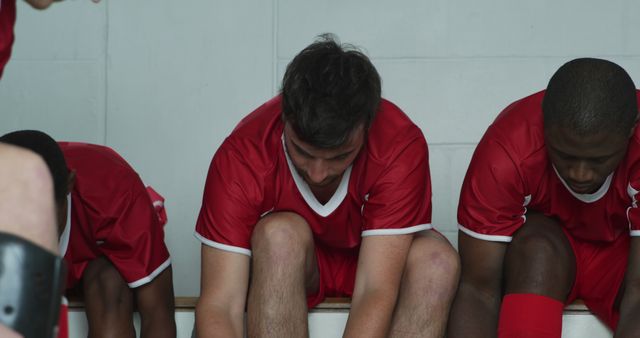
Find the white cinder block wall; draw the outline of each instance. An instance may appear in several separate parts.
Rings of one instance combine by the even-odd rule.
[[[199,242],[192,237],[208,165],[212,154],[241,117],[277,93],[284,68],[293,55],[323,32],[335,32],[343,41],[364,47],[383,77],[384,96],[398,104],[425,132],[430,148],[435,226],[456,243],[456,210],[460,186],[474,147],[490,122],[507,103],[543,88],[554,70],[567,60],[581,56],[606,57],[623,65],[640,86],[640,45],[635,34],[640,31],[640,0],[515,1],[511,0],[403,0],[391,1],[345,0],[303,1],[298,0],[232,1],[189,0],[103,0],[98,6],[87,0],[67,0],[39,13],[19,1],[14,54],[0,83],[0,134],[17,129],[42,129],[58,139],[101,143],[117,149],[137,170],[144,180],[166,196],[170,222],[166,227],[166,240],[172,255],[176,296],[198,295],[199,282]]]

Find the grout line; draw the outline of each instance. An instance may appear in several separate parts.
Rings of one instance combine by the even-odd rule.
[[[278,57],[278,37],[277,39],[278,31],[278,0],[272,0],[272,49],[272,89],[271,94],[275,96],[278,90],[278,86],[277,73],[279,60]]]
[[[104,126],[103,145],[107,145],[108,139],[108,123],[109,101],[109,66],[108,68],[109,59],[109,5],[112,1],[102,1],[105,5],[105,40],[104,63],[104,79],[105,83],[104,94]]]

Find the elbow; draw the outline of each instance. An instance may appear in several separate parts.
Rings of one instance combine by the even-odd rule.
[[[33,8],[40,10],[43,10],[47,8],[51,5],[53,1],[51,0],[26,0],[26,2],[30,4]]]

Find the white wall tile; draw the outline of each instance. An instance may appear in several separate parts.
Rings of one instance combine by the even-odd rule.
[[[53,4],[47,9],[42,11],[34,9],[25,2],[18,0],[17,5],[17,17],[15,29],[15,47],[12,58],[16,60],[103,60],[105,55],[106,19],[106,1],[96,4],[89,0],[65,1]]]
[[[277,92],[286,63],[321,32],[336,32],[342,41],[362,46],[371,57],[383,79],[384,96],[399,105],[423,129],[430,147],[434,210],[432,223],[453,242],[457,244],[456,213],[460,187],[475,145],[498,112],[509,103],[545,87],[550,75],[564,62],[578,56],[604,56],[623,65],[638,83],[640,79],[640,45],[634,42],[640,23],[636,18],[640,2],[632,0],[548,0],[521,2],[506,0],[400,0],[393,2],[354,0],[299,1],[285,0],[257,1],[157,0],[120,1],[105,0],[96,5],[87,0],[68,0],[39,12],[19,1],[14,54],[0,83],[0,133],[23,128],[39,128],[59,139],[106,143],[121,153],[138,171],[145,182],[157,188],[167,199],[169,218],[165,236],[173,257],[176,296],[197,295],[199,275],[199,244],[192,236],[209,161],[218,146],[241,118]]]
[[[101,143],[104,137],[105,104],[104,89],[104,63],[91,61],[83,62],[53,61],[26,61],[12,60],[0,83],[0,135],[10,131],[21,129],[39,129],[49,133],[52,137],[63,140],[82,140],[88,142]]]
[[[193,236],[209,162],[218,146],[242,117],[272,96],[273,55],[271,3],[267,2],[214,3],[209,1],[178,2],[166,0],[139,2],[109,2],[109,56],[107,144],[117,149],[136,169],[147,183],[153,185],[166,199],[169,222],[165,229],[167,243],[173,258],[175,295],[193,295],[199,293],[200,243]],[[135,23],[145,17],[143,25]]]
[[[623,55],[639,54],[640,48],[631,38],[640,28],[640,23],[635,17],[640,9],[640,2],[632,0],[614,0],[610,1],[582,0],[555,1],[549,0],[527,2],[504,0],[475,1],[469,0],[401,0],[392,2],[359,0],[343,1],[337,0],[316,1],[278,0],[278,25],[278,57],[290,58],[314,36],[323,32],[334,32],[344,40],[365,47],[374,58],[421,58],[511,56],[526,56]]]

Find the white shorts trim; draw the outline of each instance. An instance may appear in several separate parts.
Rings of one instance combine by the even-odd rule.
[[[512,238],[511,236],[494,235],[490,235],[482,234],[475,232],[459,224],[458,225],[459,230],[472,237],[479,239],[488,241],[505,242],[511,242]]]
[[[197,232],[194,232],[194,236],[201,241],[204,245],[225,251],[230,252],[242,254],[251,257],[251,250],[235,246],[220,243],[210,240],[206,238],[201,235]]]
[[[131,283],[127,283],[130,288],[136,288],[140,286],[144,285],[150,282],[154,279],[171,264],[170,258],[169,258],[164,262],[150,274],[146,277],[140,279]]]
[[[631,230],[630,232],[630,236],[634,237],[639,236],[640,236],[640,230]]]
[[[422,224],[406,228],[386,229],[382,229],[366,230],[362,232],[361,236],[364,237],[368,236],[389,235],[401,235],[413,233],[433,228],[431,224]]]

